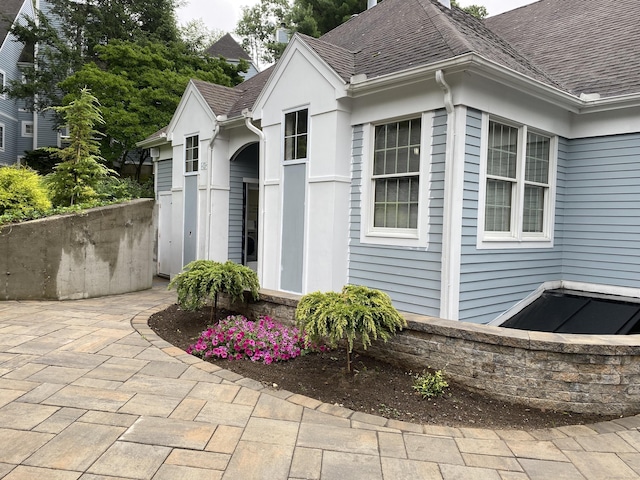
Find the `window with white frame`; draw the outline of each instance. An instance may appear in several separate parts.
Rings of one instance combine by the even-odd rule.
[[[32,121],[22,121],[22,136],[25,137],[33,137],[34,133],[34,126]]]
[[[284,147],[284,161],[307,159],[308,129],[308,109],[303,109],[285,114]]]
[[[483,240],[492,241],[532,241],[551,240],[553,213],[553,201],[555,162],[555,138],[532,130],[526,126],[518,126],[489,118],[486,135],[484,193],[484,204],[480,217],[483,230]]]
[[[194,135],[186,138],[185,147],[185,171],[186,173],[198,171],[199,149],[199,135]]]
[[[372,178],[373,202],[373,212],[372,225],[374,229],[403,229],[416,230],[418,226],[418,219],[420,175],[421,127],[421,119],[417,118],[375,126]]]

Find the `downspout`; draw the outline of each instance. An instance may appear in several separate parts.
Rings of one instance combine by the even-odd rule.
[[[249,109],[243,109],[242,114],[245,118],[245,124],[248,129],[259,137],[259,206],[258,229],[258,277],[262,283],[263,278],[264,246],[264,227],[265,205],[264,180],[265,170],[265,157],[266,139],[263,131],[255,126],[251,121],[252,113]]]
[[[440,317],[452,320],[458,320],[458,295],[456,294],[458,287],[454,282],[456,276],[452,273],[459,268],[454,263],[459,261],[459,247],[453,243],[457,241],[457,235],[454,234],[453,225],[455,212],[454,205],[454,198],[457,193],[453,191],[458,168],[456,164],[455,145],[455,134],[456,114],[451,89],[445,80],[443,70],[438,70],[435,75],[436,82],[444,93],[444,104],[447,114],[447,132],[445,158],[445,165],[443,223],[441,282],[441,298]]]
[[[207,176],[207,204],[206,232],[207,237],[205,257],[208,261],[210,259],[211,233],[210,229],[211,225],[212,210],[211,201],[212,178],[213,172],[213,146],[220,129],[219,124],[216,117],[216,122],[209,145],[209,164],[208,168],[209,172]]]

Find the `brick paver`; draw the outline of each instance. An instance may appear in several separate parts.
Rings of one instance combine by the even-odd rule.
[[[528,431],[475,429],[412,424],[356,412],[287,391],[276,390],[188,355],[157,337],[147,325],[148,316],[175,301],[175,293],[166,291],[166,283],[158,281],[152,290],[118,296],[62,302],[0,302],[0,479],[96,480],[109,478],[163,480],[190,479],[351,480],[490,479],[494,480],[640,478],[640,416],[629,417],[587,426],[577,426]]]

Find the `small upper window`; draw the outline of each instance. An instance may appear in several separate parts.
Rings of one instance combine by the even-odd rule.
[[[308,129],[308,109],[304,109],[298,111],[292,112],[285,115],[284,150],[284,160],[292,160],[307,159]]]
[[[199,148],[199,135],[195,135],[186,138],[185,151],[185,172],[198,172]]]
[[[553,138],[533,131],[525,126],[515,126],[492,120],[488,121],[483,215],[484,240],[509,240],[524,241],[549,240],[553,214],[552,207],[553,170],[555,154],[553,150]]]
[[[34,126],[32,121],[23,121],[22,124],[22,136],[25,137],[33,137],[34,133]]]
[[[410,229],[418,229],[418,219],[420,172],[421,131],[421,118],[375,126],[375,133],[373,167],[372,177],[373,199],[373,228]]]

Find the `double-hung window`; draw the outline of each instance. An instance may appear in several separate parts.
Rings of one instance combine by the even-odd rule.
[[[185,147],[185,173],[198,172],[199,148],[199,135],[194,135],[186,138]]]
[[[375,132],[372,182],[373,196],[373,228],[417,230],[418,226],[418,218],[420,175],[420,162],[421,118],[375,126]]]
[[[488,123],[485,154],[484,204],[480,217],[483,230],[481,241],[486,241],[485,247],[490,247],[490,242],[511,242],[513,247],[518,242],[531,242],[551,241],[552,232],[555,159],[555,138],[533,131],[525,126],[516,126],[490,119]]]
[[[307,159],[308,129],[308,108],[296,111],[285,114],[284,150],[284,160],[286,161]]]

